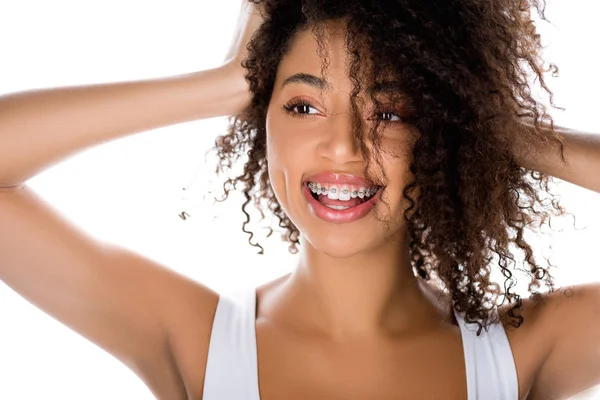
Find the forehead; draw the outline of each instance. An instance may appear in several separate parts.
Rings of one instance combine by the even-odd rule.
[[[345,22],[336,20],[323,22],[319,31],[322,33],[321,37],[323,49],[332,62],[338,62],[347,58],[346,33]],[[304,57],[307,62],[320,62],[318,40],[312,26],[301,30],[295,34],[290,47],[286,55],[289,58]]]
[[[341,21],[328,21],[323,23],[322,36],[318,38],[311,28],[313,27],[306,28],[296,33],[287,51],[283,57],[279,65],[279,69],[280,75],[283,75],[283,79],[299,71],[307,72],[313,75],[320,76],[321,69],[324,61],[323,56],[327,57],[327,68],[328,80],[336,81],[348,75],[348,65],[349,61],[347,52],[345,24]],[[319,47],[319,38],[321,42],[321,48]],[[305,80],[303,83],[311,83]],[[327,85],[324,89],[329,89]]]
[[[346,40],[346,21],[338,20],[323,22],[322,36],[318,38],[310,27],[296,33],[286,53],[282,58],[278,68],[275,90],[282,89],[289,84],[294,83],[305,84],[326,92],[335,91],[351,92],[352,85],[350,77],[350,67],[351,61]],[[386,73],[373,79],[372,65],[367,48],[363,42],[360,46],[360,71],[356,71],[360,74],[363,87],[362,91],[376,95],[397,94],[402,91],[399,82]],[[326,76],[321,75],[324,62],[323,56],[327,58]]]

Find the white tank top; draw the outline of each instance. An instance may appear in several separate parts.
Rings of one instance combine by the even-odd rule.
[[[203,394],[203,400],[260,400],[258,378],[256,332],[255,328],[256,308],[256,288],[252,287],[226,296],[220,295],[213,323],[208,353]],[[479,338],[476,334],[478,325],[474,324],[467,326],[462,317],[455,310],[455,315],[461,331],[466,367],[468,400],[518,400],[518,383],[516,369],[509,342],[504,328],[500,322],[489,327],[488,332],[483,331]]]

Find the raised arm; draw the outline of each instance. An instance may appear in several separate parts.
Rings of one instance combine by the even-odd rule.
[[[226,67],[192,74],[144,81],[41,90],[4,96],[0,101],[0,181],[4,187],[0,189],[0,280],[39,308],[118,358],[140,376],[159,398],[174,398],[184,387],[179,366],[172,362],[174,349],[170,333],[185,328],[180,325],[191,318],[199,323],[195,333],[198,344],[208,342],[217,296],[207,288],[141,255],[120,247],[97,242],[68,221],[25,184],[29,178],[67,157],[91,146],[137,132],[191,120],[230,114],[244,105],[245,88],[239,84],[240,77],[231,73]]]
[[[113,355],[136,373],[159,399],[200,398],[211,328],[218,296],[207,287],[139,254],[117,246],[99,242],[78,229],[26,185],[28,180],[49,167],[87,148],[125,136],[169,125],[200,119],[234,114],[242,110],[251,99],[240,63],[242,56],[233,56],[218,68],[171,77],[126,82],[36,90],[0,96],[0,280],[42,310]],[[239,41],[233,44],[231,54],[243,53],[245,45]],[[240,17],[241,24],[250,21]]]
[[[149,80],[36,90],[0,96],[0,187],[9,187],[21,185],[32,177],[65,158],[92,146],[132,134],[174,124],[200,119],[228,115],[239,111],[248,100],[247,86],[242,74],[233,72],[233,67],[228,64],[219,68],[177,76]]]
[[[515,154],[520,165],[526,168],[550,175],[596,192],[600,193],[600,134],[595,134],[562,127],[555,125],[555,130],[564,137],[564,155],[566,163],[561,160],[560,148],[554,145],[532,152],[528,150],[515,140]],[[523,122],[523,128],[529,130],[535,129],[531,123]]]
[[[547,300],[536,312],[538,334],[534,340],[549,342],[549,350],[538,372],[527,398],[535,399],[565,399],[600,384],[600,296],[600,281],[567,287],[546,296]],[[530,152],[525,146],[515,141],[514,153],[518,161],[523,167],[543,173],[600,193],[600,134],[596,134],[555,126],[555,130],[564,137],[564,156],[566,163],[562,161],[559,146],[550,146]],[[597,268],[594,258],[593,249],[590,249],[589,268]],[[535,129],[531,123],[523,123],[523,129]],[[569,268],[568,264],[560,267]]]

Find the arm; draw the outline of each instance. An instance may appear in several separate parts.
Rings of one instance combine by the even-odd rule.
[[[531,340],[537,346],[541,343],[549,343],[548,349],[542,362],[528,396],[531,399],[565,399],[600,384],[600,282],[564,288],[548,295],[540,307],[536,307],[535,330]],[[564,156],[566,163],[561,159],[560,146],[549,146],[538,151],[529,151],[515,140],[515,152],[519,164],[526,168],[543,173],[600,193],[600,135],[555,126],[555,130],[564,138]],[[524,129],[534,129],[532,124],[524,122]],[[531,300],[527,298],[526,303],[531,305]]]
[[[237,39],[222,67],[195,73],[164,78],[117,83],[38,90],[0,96],[0,280],[37,307],[111,354],[138,375],[158,398],[200,397],[211,331],[218,295],[209,288],[137,253],[93,239],[71,223],[26,185],[28,179],[63,159],[95,145],[139,132],[197,119],[237,114],[250,102],[250,95],[240,62],[245,55],[245,43]],[[251,18],[240,18],[240,24],[252,23],[258,25],[255,13]],[[243,25],[237,29],[247,37],[252,33]]]
[[[28,179],[53,164],[88,147],[137,132],[191,120],[231,114],[244,107],[247,95],[243,75],[232,74],[228,66],[187,75],[143,81],[42,90],[8,95],[0,98],[0,182],[4,187],[0,187],[0,280],[34,305],[120,360],[140,377],[158,398],[183,398],[188,384],[182,365],[184,358],[178,355],[173,343],[184,346],[187,354],[194,348],[194,382],[201,381],[218,296],[209,288],[141,255],[123,248],[95,240],[65,218],[25,184]],[[182,335],[193,335],[193,341],[187,339]]]
[[[564,138],[564,155],[566,164],[561,160],[560,147],[553,145],[549,145],[538,152],[522,152],[525,148],[515,140],[516,147],[515,151],[518,163],[523,167],[543,173],[591,190],[600,193],[600,134],[594,134],[555,126],[555,130]],[[531,123],[524,122],[523,127],[528,130],[535,129]]]
[[[566,287],[546,296],[545,300],[536,312],[540,318],[532,318],[535,322],[535,334],[531,335],[532,348],[546,341],[551,345],[537,373],[528,398],[536,400],[557,399],[567,399],[600,384],[600,283],[587,283],[589,284]],[[526,303],[531,304],[531,299],[525,299]]]
[[[132,134],[165,126],[199,119],[230,115],[240,111],[248,100],[247,85],[242,73],[226,63],[223,67],[179,76],[148,80],[39,90],[0,96],[0,187],[19,186],[35,175],[66,158],[89,147]]]

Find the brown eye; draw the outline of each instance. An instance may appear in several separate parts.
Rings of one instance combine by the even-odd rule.
[[[310,113],[310,109],[317,110],[313,106],[305,101],[301,100],[299,101],[291,102],[283,106],[284,111],[289,114],[302,118],[317,114],[319,113],[317,112]]]
[[[386,121],[393,122],[397,122],[401,120],[401,118],[397,115],[391,112],[384,112],[380,114],[384,117],[382,119]],[[393,118],[396,117],[397,119],[392,121],[391,119]]]
[[[393,124],[398,123],[402,123],[404,122],[403,118],[398,115],[397,113],[389,111],[381,111],[376,113],[372,119],[378,119],[384,123],[389,123]]]
[[[294,107],[298,112],[298,113],[303,114],[310,114],[310,113],[309,109],[312,108],[308,105],[299,105]]]

